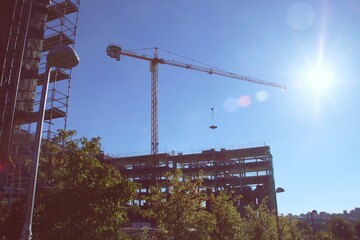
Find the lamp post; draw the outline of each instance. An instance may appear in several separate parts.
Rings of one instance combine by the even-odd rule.
[[[45,113],[46,105],[46,101],[50,76],[52,67],[63,68],[70,68],[74,67],[79,64],[79,59],[75,51],[71,47],[64,45],[59,45],[49,50],[46,60],[46,68],[45,77],[43,81],[39,110],[39,114],[37,122],[36,129],[34,145],[34,152],[32,161],[31,165],[30,176],[30,180],[28,192],[26,210],[25,221],[23,226],[22,235],[22,240],[30,240],[32,237],[32,222],[36,189],[37,176],[41,145],[43,124]]]
[[[285,191],[282,187],[278,187],[275,191],[275,196],[276,212],[276,216],[277,232],[277,236],[278,240],[280,240],[280,227],[279,220],[278,211],[277,198],[276,194],[279,193],[285,192]]]
[[[315,230],[314,223],[313,214],[317,214],[317,211],[315,210],[314,209],[311,213],[311,220],[312,224],[313,238],[315,240],[316,236],[316,231]]]

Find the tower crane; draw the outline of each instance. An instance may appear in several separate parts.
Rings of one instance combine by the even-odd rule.
[[[264,85],[283,89],[287,89],[285,85],[280,83],[270,82],[258,79],[240,75],[218,69],[179,62],[174,60],[166,60],[158,57],[158,48],[154,47],[154,55],[150,56],[141,54],[135,52],[121,49],[121,46],[110,44],[106,48],[107,55],[119,61],[121,55],[135,58],[143,60],[149,61],[150,65],[151,79],[151,154],[153,155],[158,154],[158,144],[159,146],[158,137],[158,64],[164,64],[173,66],[202,72],[221,76]]]

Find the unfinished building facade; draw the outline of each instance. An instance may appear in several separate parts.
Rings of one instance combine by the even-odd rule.
[[[138,190],[139,195],[147,195],[152,184],[166,181],[166,172],[170,172],[176,169],[181,169],[185,176],[189,176],[195,180],[199,176],[199,172],[202,171],[204,180],[203,186],[205,191],[216,193],[222,190],[232,190],[237,195],[241,194],[242,198],[236,203],[239,212],[243,212],[246,205],[251,204],[257,205],[266,197],[268,197],[268,206],[271,210],[276,208],[276,198],[272,157],[269,146],[264,145],[255,147],[235,149],[230,150],[224,149],[217,150],[213,149],[203,151],[199,153],[186,154],[178,153],[149,155],[115,158],[104,157],[102,161],[112,164],[118,168],[124,177],[130,180],[142,184]],[[132,204],[141,206],[145,204],[145,200],[135,200]]]

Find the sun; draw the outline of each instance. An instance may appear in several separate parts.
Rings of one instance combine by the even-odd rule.
[[[332,71],[324,67],[318,67],[309,71],[307,79],[309,86],[313,89],[317,91],[321,91],[327,89],[329,85],[333,80],[333,76]]]

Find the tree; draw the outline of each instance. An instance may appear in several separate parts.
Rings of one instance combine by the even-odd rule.
[[[360,221],[356,222],[354,226],[357,237],[360,238]]]
[[[305,238],[305,230],[300,227],[300,225],[299,220],[293,218],[287,217],[282,217],[278,220],[280,220],[281,238],[283,240],[301,240]]]
[[[265,198],[259,206],[249,205],[245,207],[246,213],[245,229],[246,239],[251,240],[273,240],[277,239],[277,234],[276,219],[275,215],[269,210],[266,203],[267,199]]]
[[[10,207],[6,204],[1,204],[0,202],[0,239],[15,240],[16,240],[20,239],[21,235],[22,228],[23,222],[23,217],[25,210],[24,208],[25,204],[25,199],[19,198],[20,199],[15,199]]]
[[[335,239],[343,240],[347,240],[352,238],[355,234],[355,231],[353,225],[348,221],[342,218],[338,217],[332,217],[329,222],[329,228],[332,234],[334,235]]]
[[[316,234],[316,239],[321,240],[334,240],[334,238],[332,236],[330,232],[326,231],[317,231]]]
[[[158,184],[152,187],[151,188],[151,193],[146,199],[147,209],[142,211],[143,216],[144,216],[155,221],[160,231],[158,238],[163,239],[185,240],[188,239],[210,239],[210,236],[215,227],[216,222],[214,216],[207,211],[203,203],[207,200],[207,194],[199,190],[203,181],[201,177],[193,181],[188,176],[184,176],[180,170],[175,170],[175,173],[169,173],[166,175],[168,180],[166,186]],[[167,186],[167,193],[161,190]]]
[[[300,230],[301,231],[305,234],[303,235],[309,236],[313,235],[313,231],[311,226],[310,225],[308,221],[303,220],[299,220],[297,224],[297,226]]]
[[[244,226],[244,221],[241,217],[236,208],[233,204],[240,196],[236,197],[232,197],[231,194],[221,191],[218,195],[211,194],[209,199],[210,211],[214,216],[216,221],[216,225],[214,230],[211,236],[211,239],[216,240],[229,240],[244,239],[244,234],[243,230]]]
[[[43,146],[39,178],[41,182],[45,183],[43,188],[38,188],[36,199],[34,218],[33,231],[35,239],[121,239],[126,237],[119,231],[119,225],[127,220],[127,208],[126,203],[135,197],[136,193],[136,188],[135,184],[122,178],[119,171],[112,166],[103,164],[95,158],[99,154],[100,148],[100,138],[93,138],[90,140],[83,138],[72,140],[76,132],[74,131],[59,131],[59,134]]]

